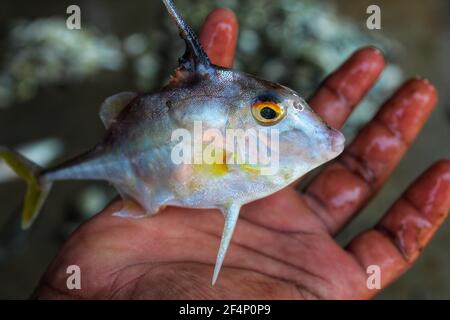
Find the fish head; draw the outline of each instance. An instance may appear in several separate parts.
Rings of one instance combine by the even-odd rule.
[[[331,127],[315,113],[305,100],[296,92],[282,85],[268,81],[246,74],[231,70],[232,75],[228,75],[225,79],[233,79],[234,83],[225,85],[221,92],[226,92],[235,87],[235,95],[228,98],[229,103],[224,108],[229,108],[228,115],[229,127],[238,128],[247,130],[252,129],[258,133],[258,145],[267,147],[269,156],[275,157],[281,170],[274,174],[287,174],[295,179],[303,175],[307,172],[336,157],[344,150],[345,138],[341,132]],[[267,151],[258,149],[258,153]]]

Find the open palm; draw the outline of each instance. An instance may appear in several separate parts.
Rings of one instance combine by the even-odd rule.
[[[447,215],[450,207],[450,160],[440,161],[416,180],[373,229],[362,232],[345,249],[338,245],[333,238],[367,203],[383,185],[417,135],[436,103],[437,98],[434,87],[424,79],[413,79],[403,85],[337,160],[327,165],[300,194],[293,185],[271,196],[243,207],[224,265],[216,285],[212,288],[210,283],[223,226],[223,216],[219,211],[186,209],[169,207],[152,218],[137,220],[122,219],[110,215],[122,206],[118,200],[78,229],[68,240],[48,269],[35,293],[36,298],[203,299],[314,299],[371,298],[380,291],[367,289],[367,267],[373,265],[380,266],[383,289],[411,266]],[[375,82],[384,67],[384,61],[380,52],[370,47],[357,52],[324,82],[310,101],[310,105],[331,125],[340,128],[353,109]],[[234,13],[219,8],[207,17],[201,35],[202,43],[214,64],[231,67],[236,41],[237,25]],[[67,275],[66,270],[69,265],[79,265],[81,270],[81,290],[69,290],[66,285]]]

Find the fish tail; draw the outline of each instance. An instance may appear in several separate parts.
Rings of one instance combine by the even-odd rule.
[[[0,160],[2,160],[20,177],[27,183],[27,189],[23,206],[21,224],[23,230],[29,228],[36,218],[40,211],[50,191],[52,184],[51,182],[42,182],[39,178],[39,172],[43,170],[41,167],[16,152],[0,146]]]

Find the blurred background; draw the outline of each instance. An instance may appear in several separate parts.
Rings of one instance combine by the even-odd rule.
[[[102,138],[104,130],[98,116],[98,109],[105,98],[121,91],[149,91],[158,89],[168,78],[183,50],[183,44],[160,1],[136,0],[132,2],[99,0],[80,1],[50,0],[37,1],[7,0],[2,2],[0,14],[0,144],[15,148],[42,165],[48,165],[71,157],[91,147]],[[350,0],[340,1],[283,0],[193,0],[175,2],[190,24],[197,30],[210,10],[221,5],[236,11],[240,24],[240,35],[235,67],[294,88],[307,98],[324,77],[339,65],[356,49],[362,46],[373,45],[383,50],[387,58],[388,66],[380,81],[350,119],[344,130],[349,139],[372,117],[380,105],[402,81],[419,74],[433,80],[440,93],[440,104],[420,136],[383,190],[364,212],[338,238],[343,245],[363,229],[371,227],[410,183],[433,162],[450,155],[450,75],[448,61],[450,54],[450,2],[445,0],[383,1]],[[105,184],[88,182],[61,182],[54,188],[41,216],[30,231],[19,232],[17,216],[25,188],[0,163],[0,298],[28,298],[42,274],[62,243],[78,225],[103,208],[115,195],[115,191]],[[450,299],[450,223],[446,222],[414,267],[381,295],[379,299]],[[367,6],[377,3],[382,13],[382,29],[371,31],[366,28]],[[81,30],[67,30],[66,25],[66,8],[75,3],[81,8]]]

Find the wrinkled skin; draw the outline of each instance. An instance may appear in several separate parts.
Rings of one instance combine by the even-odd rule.
[[[324,170],[300,194],[293,185],[273,195],[243,207],[220,278],[214,288],[209,284],[222,231],[223,217],[218,211],[185,209],[169,207],[155,217],[141,220],[120,219],[110,215],[122,205],[117,201],[84,224],[69,238],[43,277],[33,297],[40,298],[201,299],[205,298],[224,299],[364,299],[374,297],[379,291],[366,289],[366,267],[375,264],[381,267],[383,288],[387,287],[412,265],[447,216],[450,205],[450,160],[443,160],[435,164],[418,178],[394,204],[374,228],[363,231],[345,248],[340,247],[333,239],[358,213],[381,188],[418,134],[438,100],[434,87],[426,80],[412,79],[401,87],[337,160],[325,166]],[[376,49],[369,48],[358,51],[324,82],[309,102],[315,111],[331,125],[340,128],[353,109],[375,82],[384,67],[383,56]],[[220,8],[209,15],[202,30],[201,40],[213,63],[231,67],[236,41],[237,25],[234,14]],[[82,272],[82,290],[66,290],[66,267],[73,264],[80,265]]]

